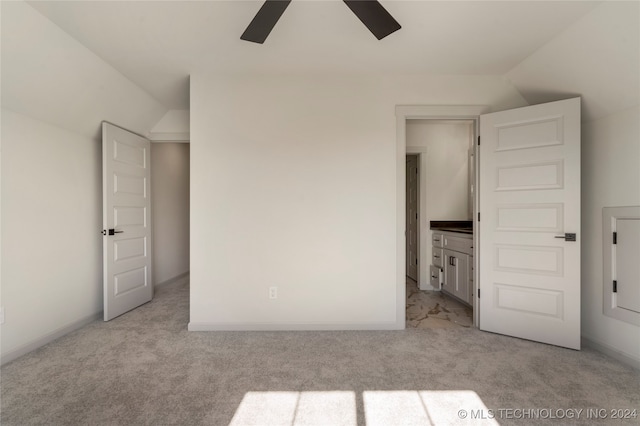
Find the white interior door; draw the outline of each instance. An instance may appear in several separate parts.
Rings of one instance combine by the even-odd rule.
[[[407,203],[406,210],[406,275],[418,283],[418,260],[419,258],[418,247],[418,185],[419,175],[418,156],[414,155],[407,156],[406,169],[406,201]]]
[[[151,275],[150,176],[150,142],[146,139],[108,123],[102,124],[103,163],[103,226],[104,320],[107,321],[151,300],[153,295]]]
[[[580,98],[566,100],[484,115],[480,119],[480,169],[479,196],[480,204],[479,241],[480,329],[489,331],[575,349],[580,349],[580,206]]]

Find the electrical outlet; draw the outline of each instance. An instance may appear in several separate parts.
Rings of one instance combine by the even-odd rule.
[[[272,299],[277,299],[278,295],[278,288],[276,287],[270,287],[269,290],[269,298]]]

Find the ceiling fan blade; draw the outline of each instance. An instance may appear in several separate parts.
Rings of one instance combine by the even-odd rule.
[[[351,10],[374,35],[379,40],[400,29],[400,25],[378,1],[374,0],[343,0]]]
[[[262,44],[270,33],[292,0],[266,0],[240,38],[244,40]]]

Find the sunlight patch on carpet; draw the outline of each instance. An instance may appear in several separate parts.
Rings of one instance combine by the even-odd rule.
[[[356,426],[357,422],[355,393],[351,391],[317,391],[312,392],[250,392],[246,393],[229,426],[264,425],[294,425],[298,426],[307,425],[325,425]]]
[[[469,424],[480,425],[499,425],[496,421],[486,416],[489,411],[476,392],[468,390],[454,390],[452,391],[364,391],[363,395],[365,418],[367,426],[387,425],[391,424],[422,425],[465,425]]]
[[[500,424],[495,420],[486,416],[491,413],[476,392],[468,390],[416,391],[398,390],[396,391],[363,391],[362,396],[366,426],[408,425],[465,425],[469,424],[494,426]],[[246,392],[229,426],[266,425],[298,426],[323,425],[357,426],[357,405],[355,391],[316,391],[304,392],[274,391],[272,392]]]

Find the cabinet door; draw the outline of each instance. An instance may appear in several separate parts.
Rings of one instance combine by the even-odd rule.
[[[452,252],[448,250],[443,250],[443,267],[444,277],[443,281],[442,290],[447,293],[453,294],[454,287],[452,283],[455,279],[455,270],[452,266],[451,260],[450,260]]]
[[[469,256],[467,254],[455,253],[455,260],[454,260],[456,271],[456,277],[457,279],[455,296],[464,301],[470,304],[469,295],[468,265],[468,260]]]
[[[457,297],[470,304],[469,291],[468,270],[469,256],[465,254],[448,250],[444,250],[444,270],[445,274],[444,283],[442,290]]]
[[[457,253],[450,250],[443,250],[444,270],[444,281],[442,289],[449,294],[456,295],[456,291],[458,278],[458,271],[456,267],[456,257]]]

